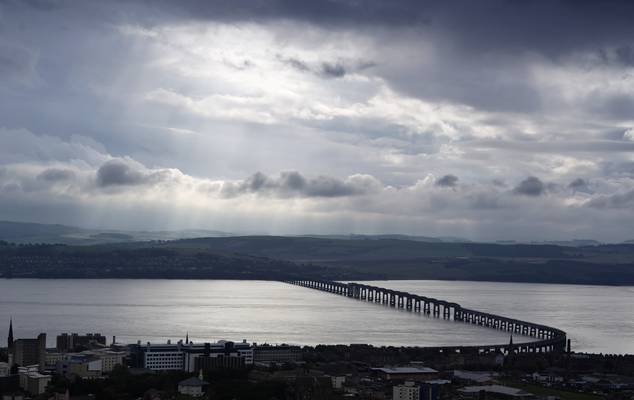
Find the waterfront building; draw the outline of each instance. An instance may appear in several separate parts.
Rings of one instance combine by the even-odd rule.
[[[284,344],[280,345],[267,345],[269,344],[257,345],[254,344],[253,353],[255,363],[290,363],[297,362],[302,360],[302,352],[300,346],[293,346]]]
[[[420,387],[414,383],[416,382],[408,381],[403,384],[394,386],[393,389],[393,400],[420,400]]]
[[[57,336],[56,341],[56,347],[59,352],[71,352],[84,350],[96,347],[101,347],[106,345],[106,337],[98,333],[88,333],[84,335],[80,335],[76,333],[63,333]]]
[[[145,345],[139,343],[128,346],[129,358],[130,367],[145,368],[156,371],[169,370],[183,370],[189,372],[197,372],[201,369],[240,368],[253,364],[253,346],[245,341],[237,343],[223,340],[215,343],[209,343],[195,344],[191,342],[184,343],[180,341],[175,344],[170,343],[164,344],[153,344],[149,342]]]
[[[31,339],[18,339],[13,341],[10,351],[11,361],[19,366],[39,365],[40,371],[43,371],[45,367],[46,355],[46,333],[40,333],[37,338]]]
[[[35,396],[39,395],[45,392],[47,386],[50,382],[53,376],[40,373],[38,365],[30,365],[32,366],[19,367],[18,371],[20,388]]]

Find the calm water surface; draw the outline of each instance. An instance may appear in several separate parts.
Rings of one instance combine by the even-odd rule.
[[[42,331],[48,332],[50,345],[54,345],[54,336],[61,332],[99,332],[123,342],[176,340],[184,337],[187,332],[193,341],[226,339],[276,343],[316,344],[323,343],[370,343],[378,345],[418,345],[422,346],[507,343],[509,338],[506,333],[427,317],[282,283],[259,281],[149,280],[18,280],[0,280],[0,332],[7,332],[9,316],[13,316],[16,337],[32,337]],[[421,281],[386,281],[373,284],[458,302],[464,306],[555,326],[568,331],[576,349],[582,351],[620,353],[634,353],[633,287],[610,287],[470,282]]]

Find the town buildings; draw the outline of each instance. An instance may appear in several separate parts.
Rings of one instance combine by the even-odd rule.
[[[79,335],[76,333],[63,333],[56,337],[56,347],[58,352],[70,352],[86,350],[95,347],[104,347],[106,344],[106,337],[98,333],[88,333],[84,335]]]

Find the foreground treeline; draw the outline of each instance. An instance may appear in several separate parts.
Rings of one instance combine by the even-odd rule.
[[[56,375],[48,391],[54,393],[63,393],[68,390],[75,396],[93,394],[95,400],[116,400],[139,399],[148,400],[157,399],[191,399],[191,397],[177,394],[177,384],[191,375],[177,371],[152,374],[134,374],[124,367],[115,367],[112,373],[102,380],[67,379]],[[293,398],[295,396],[288,396],[290,389],[286,383],[277,381],[273,382],[249,382],[248,377],[248,370],[225,370],[208,374],[204,377],[211,383],[206,398],[212,398],[218,400],[247,399],[260,400]]]
[[[146,245],[140,247],[132,246],[99,246],[91,247],[56,245],[14,245],[0,242],[0,277],[7,278],[124,278],[179,279],[249,279],[280,280],[291,279],[295,277],[310,277],[314,279],[374,279],[376,275],[358,273],[354,271],[274,259],[265,257],[226,253],[211,252],[206,250],[188,250]]]

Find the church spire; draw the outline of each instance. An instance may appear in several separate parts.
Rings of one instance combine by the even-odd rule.
[[[185,344],[189,344],[189,340],[188,333],[187,331],[186,336]]]
[[[8,342],[8,348],[11,349],[13,345],[14,340],[12,322],[12,318],[10,318],[10,324],[9,328],[8,339],[7,344]]]

